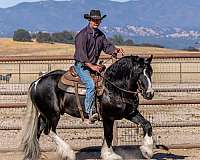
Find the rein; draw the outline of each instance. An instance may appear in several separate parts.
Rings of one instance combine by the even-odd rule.
[[[103,65],[107,63],[109,61],[114,59],[112,58],[116,58],[112,55],[111,54],[110,58],[109,58],[105,61],[100,61],[99,65],[100,64]],[[116,59],[118,59],[117,56]],[[113,63],[112,62],[112,64],[113,64]]]
[[[136,94],[141,93],[137,91],[135,92],[124,89],[116,85],[112,82],[106,78],[100,73],[99,72],[100,77],[101,77],[105,80],[110,84],[113,85],[113,86],[121,91],[131,94],[133,94],[138,95]]]
[[[112,54],[110,57],[111,58],[109,58],[105,61],[100,62],[101,65],[102,63],[102,65],[106,63],[114,58],[117,60],[121,58],[116,57],[118,56],[116,54],[116,56]],[[122,57],[124,57],[124,54],[122,52]]]
[[[134,94],[136,95],[141,92],[139,91],[137,91],[135,92],[124,89],[116,85],[112,82],[106,78],[100,73],[97,74],[109,83],[109,84],[113,85],[113,86],[121,91],[131,94]],[[102,64],[104,64],[113,58],[119,59],[118,58],[113,56],[112,54],[111,57],[107,60],[101,63]],[[123,53],[122,56],[124,56]]]

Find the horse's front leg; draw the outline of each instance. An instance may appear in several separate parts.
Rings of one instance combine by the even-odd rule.
[[[141,145],[140,149],[142,153],[145,158],[150,159],[153,155],[153,143],[152,132],[152,128],[151,123],[147,120],[140,114],[138,110],[136,110],[132,115],[127,118],[129,120],[133,122],[142,126],[144,133],[144,138],[142,146]]]
[[[113,128],[114,120],[109,118],[103,118],[104,134],[104,139],[101,151],[101,158],[105,160],[122,160],[122,157],[118,155],[114,152],[112,147],[113,133]]]

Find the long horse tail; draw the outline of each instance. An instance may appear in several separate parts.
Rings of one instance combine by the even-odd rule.
[[[40,155],[40,151],[39,142],[37,137],[38,123],[38,112],[36,108],[32,102],[31,100],[31,96],[30,94],[32,89],[35,85],[33,82],[29,89],[28,93],[27,108],[25,117],[24,121],[25,123],[23,128],[22,126],[22,132],[21,149],[23,150],[24,154],[23,160],[38,160]]]

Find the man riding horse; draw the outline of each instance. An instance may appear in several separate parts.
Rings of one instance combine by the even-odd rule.
[[[149,100],[153,98],[154,94],[152,87],[152,78],[153,70],[151,64],[152,60],[152,56],[146,58],[137,56],[124,56],[108,67],[105,71],[103,78],[104,91],[99,98],[100,110],[104,132],[104,137],[101,150],[101,158],[105,160],[122,160],[123,156],[116,154],[112,147],[113,135],[113,127],[115,120],[120,120],[124,118],[139,125],[143,128],[144,136],[143,144],[140,147],[141,152],[145,158],[150,159],[153,155],[153,148],[152,127],[150,122],[144,118],[138,109],[139,105],[139,94],[145,99]],[[71,146],[62,139],[56,132],[57,126],[61,116],[65,113],[73,117],[82,118],[77,99],[77,93],[66,92],[66,91],[58,87],[62,78],[67,72],[63,70],[55,70],[39,77],[34,81],[31,84],[28,91],[28,95],[26,115],[24,123],[21,145],[24,153],[23,160],[39,160],[41,154],[39,140],[42,133],[49,136],[56,145],[56,151],[60,160],[76,160],[76,155]],[[75,68],[81,79],[86,86],[87,91],[86,96],[80,96],[79,99],[82,107],[85,99],[85,108],[84,117],[89,116],[86,114],[91,114],[90,119],[93,122],[92,108],[94,104],[95,89],[93,80],[90,75],[91,71],[99,72],[102,68],[96,64],[102,49],[105,53],[112,54],[123,53],[123,50],[117,48],[107,40],[105,36],[98,28],[101,21],[105,16],[101,17],[100,10],[92,10],[89,15],[85,14],[85,18],[89,20],[89,25],[82,30],[76,37]],[[67,84],[66,89],[69,89],[71,86]]]
[[[89,122],[93,124],[97,115],[97,114],[93,112],[95,97],[95,84],[91,76],[91,72],[100,72],[102,68],[100,65],[96,65],[99,58],[100,54],[102,50],[107,54],[114,55],[116,56],[117,53],[124,53],[123,49],[115,47],[106,37],[103,32],[98,29],[99,26],[101,22],[106,16],[107,15],[101,16],[100,10],[92,10],[91,9],[90,14],[84,14],[84,18],[88,20],[89,24],[78,33],[75,38],[75,53],[74,55],[75,63],[74,67],[76,72],[85,86],[86,88],[85,107],[85,111],[89,116]]]

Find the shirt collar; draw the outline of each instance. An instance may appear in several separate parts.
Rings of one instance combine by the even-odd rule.
[[[87,32],[91,34],[94,34],[94,29],[91,28],[89,23],[87,27]],[[99,29],[97,27],[97,31],[96,29],[95,34],[98,34],[99,33]]]

